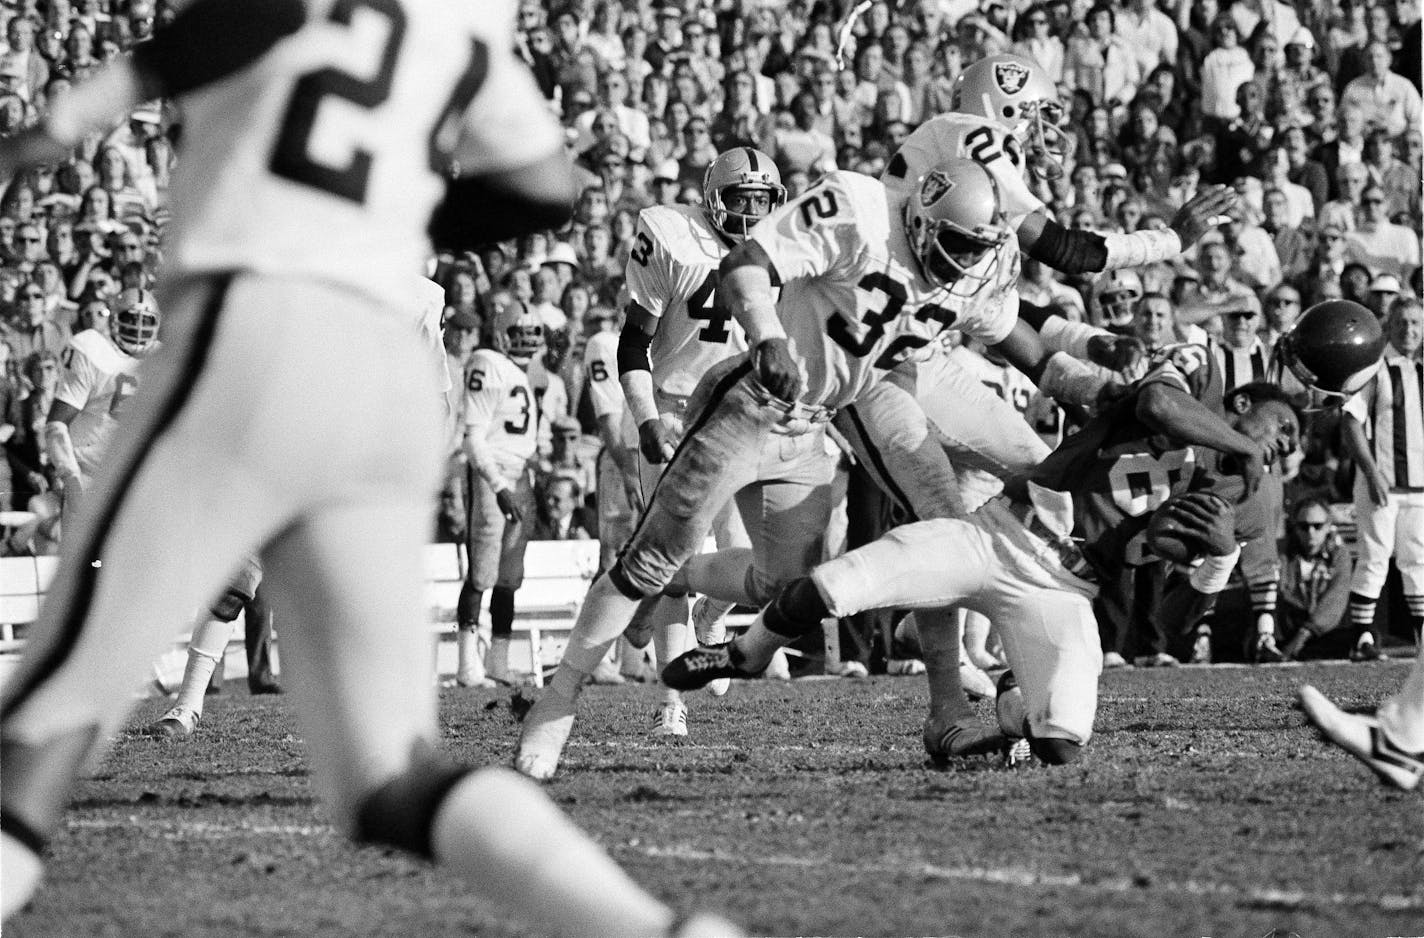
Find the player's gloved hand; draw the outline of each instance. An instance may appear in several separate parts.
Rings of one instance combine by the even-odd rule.
[[[1137,337],[1110,335],[1094,335],[1087,342],[1088,359],[1094,364],[1115,372],[1123,372],[1137,367],[1146,355],[1145,345]]]
[[[503,489],[495,493],[496,502],[507,523],[514,524],[519,523],[522,519],[522,513],[517,505],[513,491],[508,489]]]
[[[759,380],[770,393],[786,402],[793,402],[799,397],[802,387],[801,372],[790,352],[787,340],[783,338],[764,339],[753,350],[753,363]]]
[[[1179,497],[1166,506],[1171,519],[1183,535],[1200,540],[1212,556],[1226,556],[1236,550],[1234,510],[1227,500],[1215,494],[1204,492],[1192,492]]]
[[[660,416],[647,419],[638,427],[640,452],[650,464],[661,464],[670,460],[676,449],[677,439],[673,430]]]
[[[1179,235],[1183,249],[1194,243],[1209,230],[1217,225],[1229,210],[1239,207],[1240,198],[1238,192],[1227,186],[1217,185],[1200,189],[1174,216],[1169,225]]]

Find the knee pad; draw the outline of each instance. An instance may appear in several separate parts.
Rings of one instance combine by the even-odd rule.
[[[1051,738],[1029,738],[1030,750],[1042,761],[1049,765],[1064,765],[1076,762],[1081,757],[1085,745],[1070,740],[1050,737]]]
[[[830,616],[826,603],[810,577],[806,576],[791,581],[768,606],[762,621],[771,632],[790,638],[796,638],[819,629],[822,620]]]
[[[405,771],[365,797],[357,810],[353,839],[361,843],[390,845],[408,851],[426,859],[432,859],[432,829],[434,818],[447,795],[472,770],[450,764],[437,756],[427,743],[418,743],[409,765]]]
[[[630,581],[624,569],[621,558],[607,572],[607,576],[611,584],[625,597],[631,600],[640,601],[647,596]]]

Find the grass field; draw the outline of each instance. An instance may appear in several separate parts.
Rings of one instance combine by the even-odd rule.
[[[1349,936],[1424,935],[1424,796],[1382,789],[1359,764],[1320,743],[1293,705],[1294,688],[1308,680],[1350,707],[1368,705],[1403,681],[1405,662],[1112,672],[1105,675],[1097,736],[1083,764],[1055,770],[975,760],[947,773],[925,767],[918,737],[924,687],[917,678],[738,683],[726,698],[692,697],[689,740],[661,741],[644,732],[658,694],[650,687],[591,688],[552,797],[649,888],[678,907],[721,909],[759,935],[1139,936]],[[326,824],[312,795],[301,744],[286,700],[229,693],[211,699],[202,730],[191,742],[168,744],[126,734],[98,776],[84,783],[52,854],[47,887],[5,933],[16,938],[47,936],[303,936],[524,936],[529,928],[472,897],[455,881],[387,851],[348,847]],[[446,691],[441,704],[445,743],[459,757],[481,763],[509,761],[515,732],[505,691]],[[134,729],[156,716],[162,704],[151,700],[134,714]]]

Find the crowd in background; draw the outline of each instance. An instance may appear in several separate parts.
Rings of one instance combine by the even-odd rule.
[[[1038,62],[1059,85],[1074,145],[1063,176],[1034,183],[1047,205],[1069,226],[1122,231],[1161,227],[1202,184],[1225,183],[1242,193],[1242,208],[1179,260],[1096,280],[1066,277],[1030,260],[1022,265],[1024,298],[1141,338],[1147,347],[1209,336],[1232,385],[1261,376],[1272,345],[1306,306],[1334,296],[1358,300],[1383,317],[1421,295],[1420,7],[1416,0],[1278,2],[1274,0],[1128,0],[1123,4],[1077,0],[877,0],[862,11],[844,44],[837,32],[850,6],[800,0],[575,0],[567,4],[524,0],[517,9],[517,45],[564,127],[583,187],[568,227],[436,262],[434,276],[446,290],[445,344],[453,369],[461,370],[496,308],[516,298],[539,312],[549,339],[538,373],[561,376],[568,408],[550,398],[541,456],[542,500],[560,535],[574,526],[596,537],[592,510],[568,525],[569,512],[593,505],[597,439],[583,373],[583,344],[593,332],[620,328],[620,289],[638,211],[650,205],[700,202],[703,171],[721,149],[753,145],[774,157],[792,198],[832,168],[879,175],[899,142],[925,118],[948,109],[954,76],[984,55],[1012,51]],[[88,139],[67,162],[15,178],[0,197],[0,354],[6,359],[0,430],[8,455],[8,507],[24,508],[53,482],[39,441],[68,336],[104,321],[119,289],[149,282],[161,260],[166,188],[182,116],[156,102],[110,133]],[[163,0],[8,0],[0,16],[0,135],[39,119],[49,99],[150,33],[171,11]],[[1278,607],[1332,597],[1330,576],[1348,568],[1348,516],[1353,470],[1335,419],[1314,419],[1299,457],[1283,469],[1275,591],[1243,584],[1243,609]],[[1344,616],[1327,603],[1319,616],[1333,629]],[[459,511],[446,507],[441,527],[459,527]],[[867,657],[892,653],[870,642]]]

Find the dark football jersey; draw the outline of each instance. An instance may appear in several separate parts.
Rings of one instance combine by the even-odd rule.
[[[1123,565],[1135,566],[1157,560],[1146,549],[1145,532],[1152,512],[1174,495],[1188,491],[1214,491],[1236,504],[1242,493],[1239,477],[1222,471],[1220,453],[1194,447],[1152,430],[1135,413],[1143,389],[1161,383],[1187,393],[1220,415],[1222,411],[1222,378],[1212,354],[1202,345],[1169,346],[1157,353],[1147,374],[1132,386],[1128,394],[1067,439],[1025,478],[1026,482],[1072,496],[1074,537],[1102,581],[1107,583]],[[1027,485],[1010,487],[1010,493],[1026,499]]]

